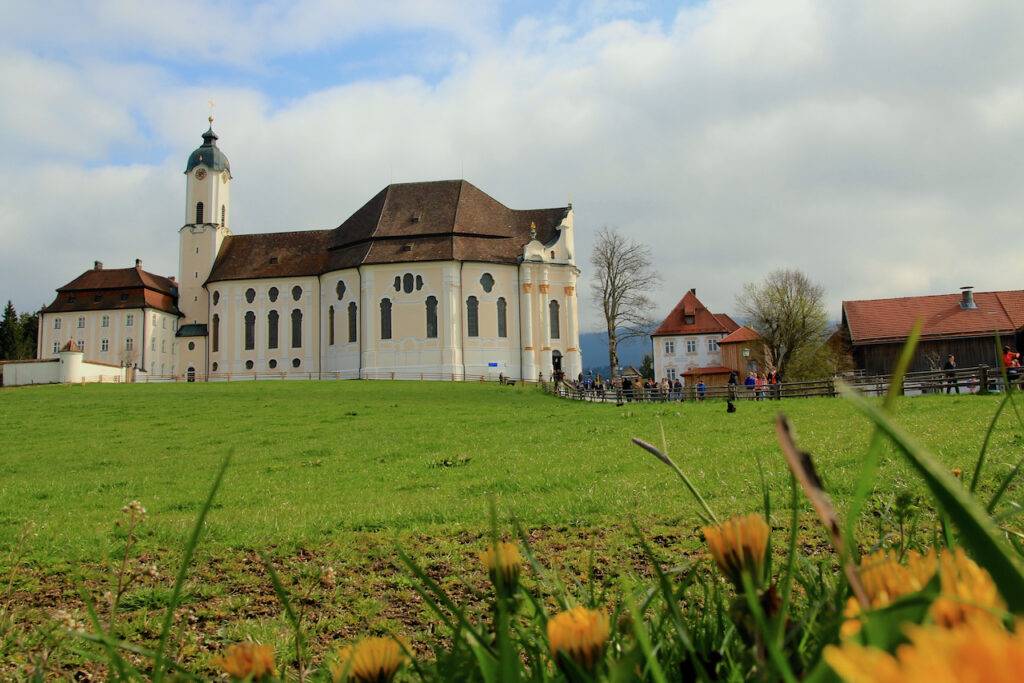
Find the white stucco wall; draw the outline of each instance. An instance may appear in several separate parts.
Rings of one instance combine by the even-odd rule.
[[[722,357],[719,349],[711,350],[708,345],[709,340],[716,341],[725,337],[725,334],[716,333],[714,334],[688,335],[669,335],[652,337],[655,377],[659,380],[676,376],[683,380],[682,374],[689,369],[700,367],[718,366],[722,364]],[[691,340],[696,342],[696,351],[692,352],[687,351],[687,342]],[[668,342],[674,344],[674,352],[670,353],[667,349]]]
[[[115,365],[126,363],[143,367],[152,374],[170,374],[175,371],[176,361],[174,337],[178,322],[177,316],[150,308],[138,309],[113,309],[41,314],[40,327],[41,340],[40,347],[42,358],[56,358],[59,350],[69,341],[81,342],[85,360]],[[128,339],[132,340],[131,349],[127,349]]]

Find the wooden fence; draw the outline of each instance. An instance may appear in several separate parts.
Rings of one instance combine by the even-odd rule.
[[[886,394],[893,382],[892,375],[852,376],[797,382],[787,382],[751,388],[742,384],[734,386],[707,386],[702,392],[694,385],[684,386],[681,392],[670,391],[664,394],[660,389],[647,389],[638,385],[627,391],[607,387],[603,390],[585,387],[573,382],[545,386],[548,391],[563,398],[606,403],[682,401],[703,400],[780,400],[784,398],[800,398],[838,395],[837,380],[841,380],[862,393],[879,396]],[[942,370],[906,373],[899,394],[911,396],[935,393],[983,393],[1001,392],[1005,389],[1001,369],[984,366],[961,368],[951,371]],[[1011,385],[1021,387],[1021,376],[1016,373],[1009,375]]]

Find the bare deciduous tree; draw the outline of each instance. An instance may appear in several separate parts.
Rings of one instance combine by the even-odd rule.
[[[618,345],[621,340],[649,334],[651,325],[650,310],[654,305],[648,294],[660,284],[660,277],[653,269],[650,248],[633,240],[628,239],[615,229],[605,226],[598,234],[591,256],[593,270],[591,291],[596,306],[602,314],[607,329],[610,372],[612,377],[617,377],[619,368]]]
[[[761,283],[749,283],[744,286],[743,292],[737,299],[737,308],[750,326],[761,335],[767,348],[769,363],[785,376],[789,367],[800,353],[817,349],[822,346],[828,326],[828,316],[824,301],[824,287],[812,282],[802,271],[781,269],[771,272]]]

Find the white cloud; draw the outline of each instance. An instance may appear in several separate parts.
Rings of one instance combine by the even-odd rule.
[[[466,177],[512,207],[552,206],[573,199],[577,214],[579,257],[584,260],[598,227],[611,223],[653,247],[666,284],[656,297],[662,316],[690,286],[714,309],[730,311],[740,286],[779,266],[801,267],[827,287],[834,316],[840,299],[950,291],[965,283],[984,289],[1023,287],[1016,265],[1024,256],[1021,145],[1024,140],[1024,5],[1014,2],[878,3],[731,0],[682,9],[669,26],[611,19],[586,25],[534,16],[495,39],[491,16],[414,15],[400,21],[458,25],[458,35],[487,34],[436,84],[411,76],[343,84],[276,105],[273,95],[214,76],[198,84],[130,63],[72,59],[60,64],[16,52],[12,60],[58,73],[52,93],[29,113],[4,109],[4,144],[17,137],[18,158],[5,154],[0,188],[1,296],[9,291],[21,307],[33,306],[97,258],[114,265],[141,256],[159,272],[174,273],[183,197],[182,163],[199,139],[206,98],[218,100],[218,133],[232,163],[235,230],[243,232],[334,226],[389,181]],[[124,129],[137,136],[139,149],[174,149],[160,163],[127,168],[93,167]],[[338,14],[309,12],[300,17],[273,15],[289,26],[307,26],[312,44],[328,44],[327,30],[302,23],[320,15],[325,26],[344,21]],[[230,48],[248,60],[303,48],[281,42]],[[20,160],[34,145],[67,153],[59,169]],[[5,80],[0,64],[0,101],[6,102],[19,82]],[[48,115],[47,136],[20,119]],[[399,21],[391,11],[358,27]],[[163,44],[171,45],[177,29],[169,25]],[[586,307],[584,326],[597,322]],[[128,17],[126,27],[151,21]],[[38,246],[55,245],[53,258]]]

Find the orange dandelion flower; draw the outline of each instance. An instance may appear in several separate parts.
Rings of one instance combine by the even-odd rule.
[[[226,651],[225,655],[214,660],[214,665],[221,669],[233,679],[258,681],[268,679],[276,675],[273,648],[269,645],[264,645],[248,642],[231,645]]]
[[[347,646],[339,650],[337,661],[331,668],[334,683],[350,681],[356,683],[389,683],[406,660],[402,645],[392,637],[372,637],[363,640],[353,647]]]
[[[491,581],[494,586],[509,594],[514,593],[517,587],[522,564],[522,560],[518,545],[511,543],[503,542],[491,546],[480,554],[481,561],[488,572]]]
[[[986,619],[970,619],[950,629],[934,626],[908,626],[906,630],[910,642],[899,647],[894,655],[852,642],[826,647],[824,654],[826,661],[846,683],[950,683],[966,682],[1007,683],[1020,680],[1024,664],[1024,626],[1019,622],[1015,632],[1006,631],[999,623]]]
[[[548,621],[547,630],[552,656],[557,660],[562,656],[572,660],[581,668],[589,672],[594,671],[601,657],[609,637],[609,618],[604,612],[580,607],[576,607],[558,614]]]
[[[709,549],[720,570],[738,589],[742,590],[742,573],[745,569],[750,574],[756,586],[763,580],[767,546],[770,530],[762,515],[750,514],[745,516],[734,517],[719,525],[704,527],[703,532]]]

